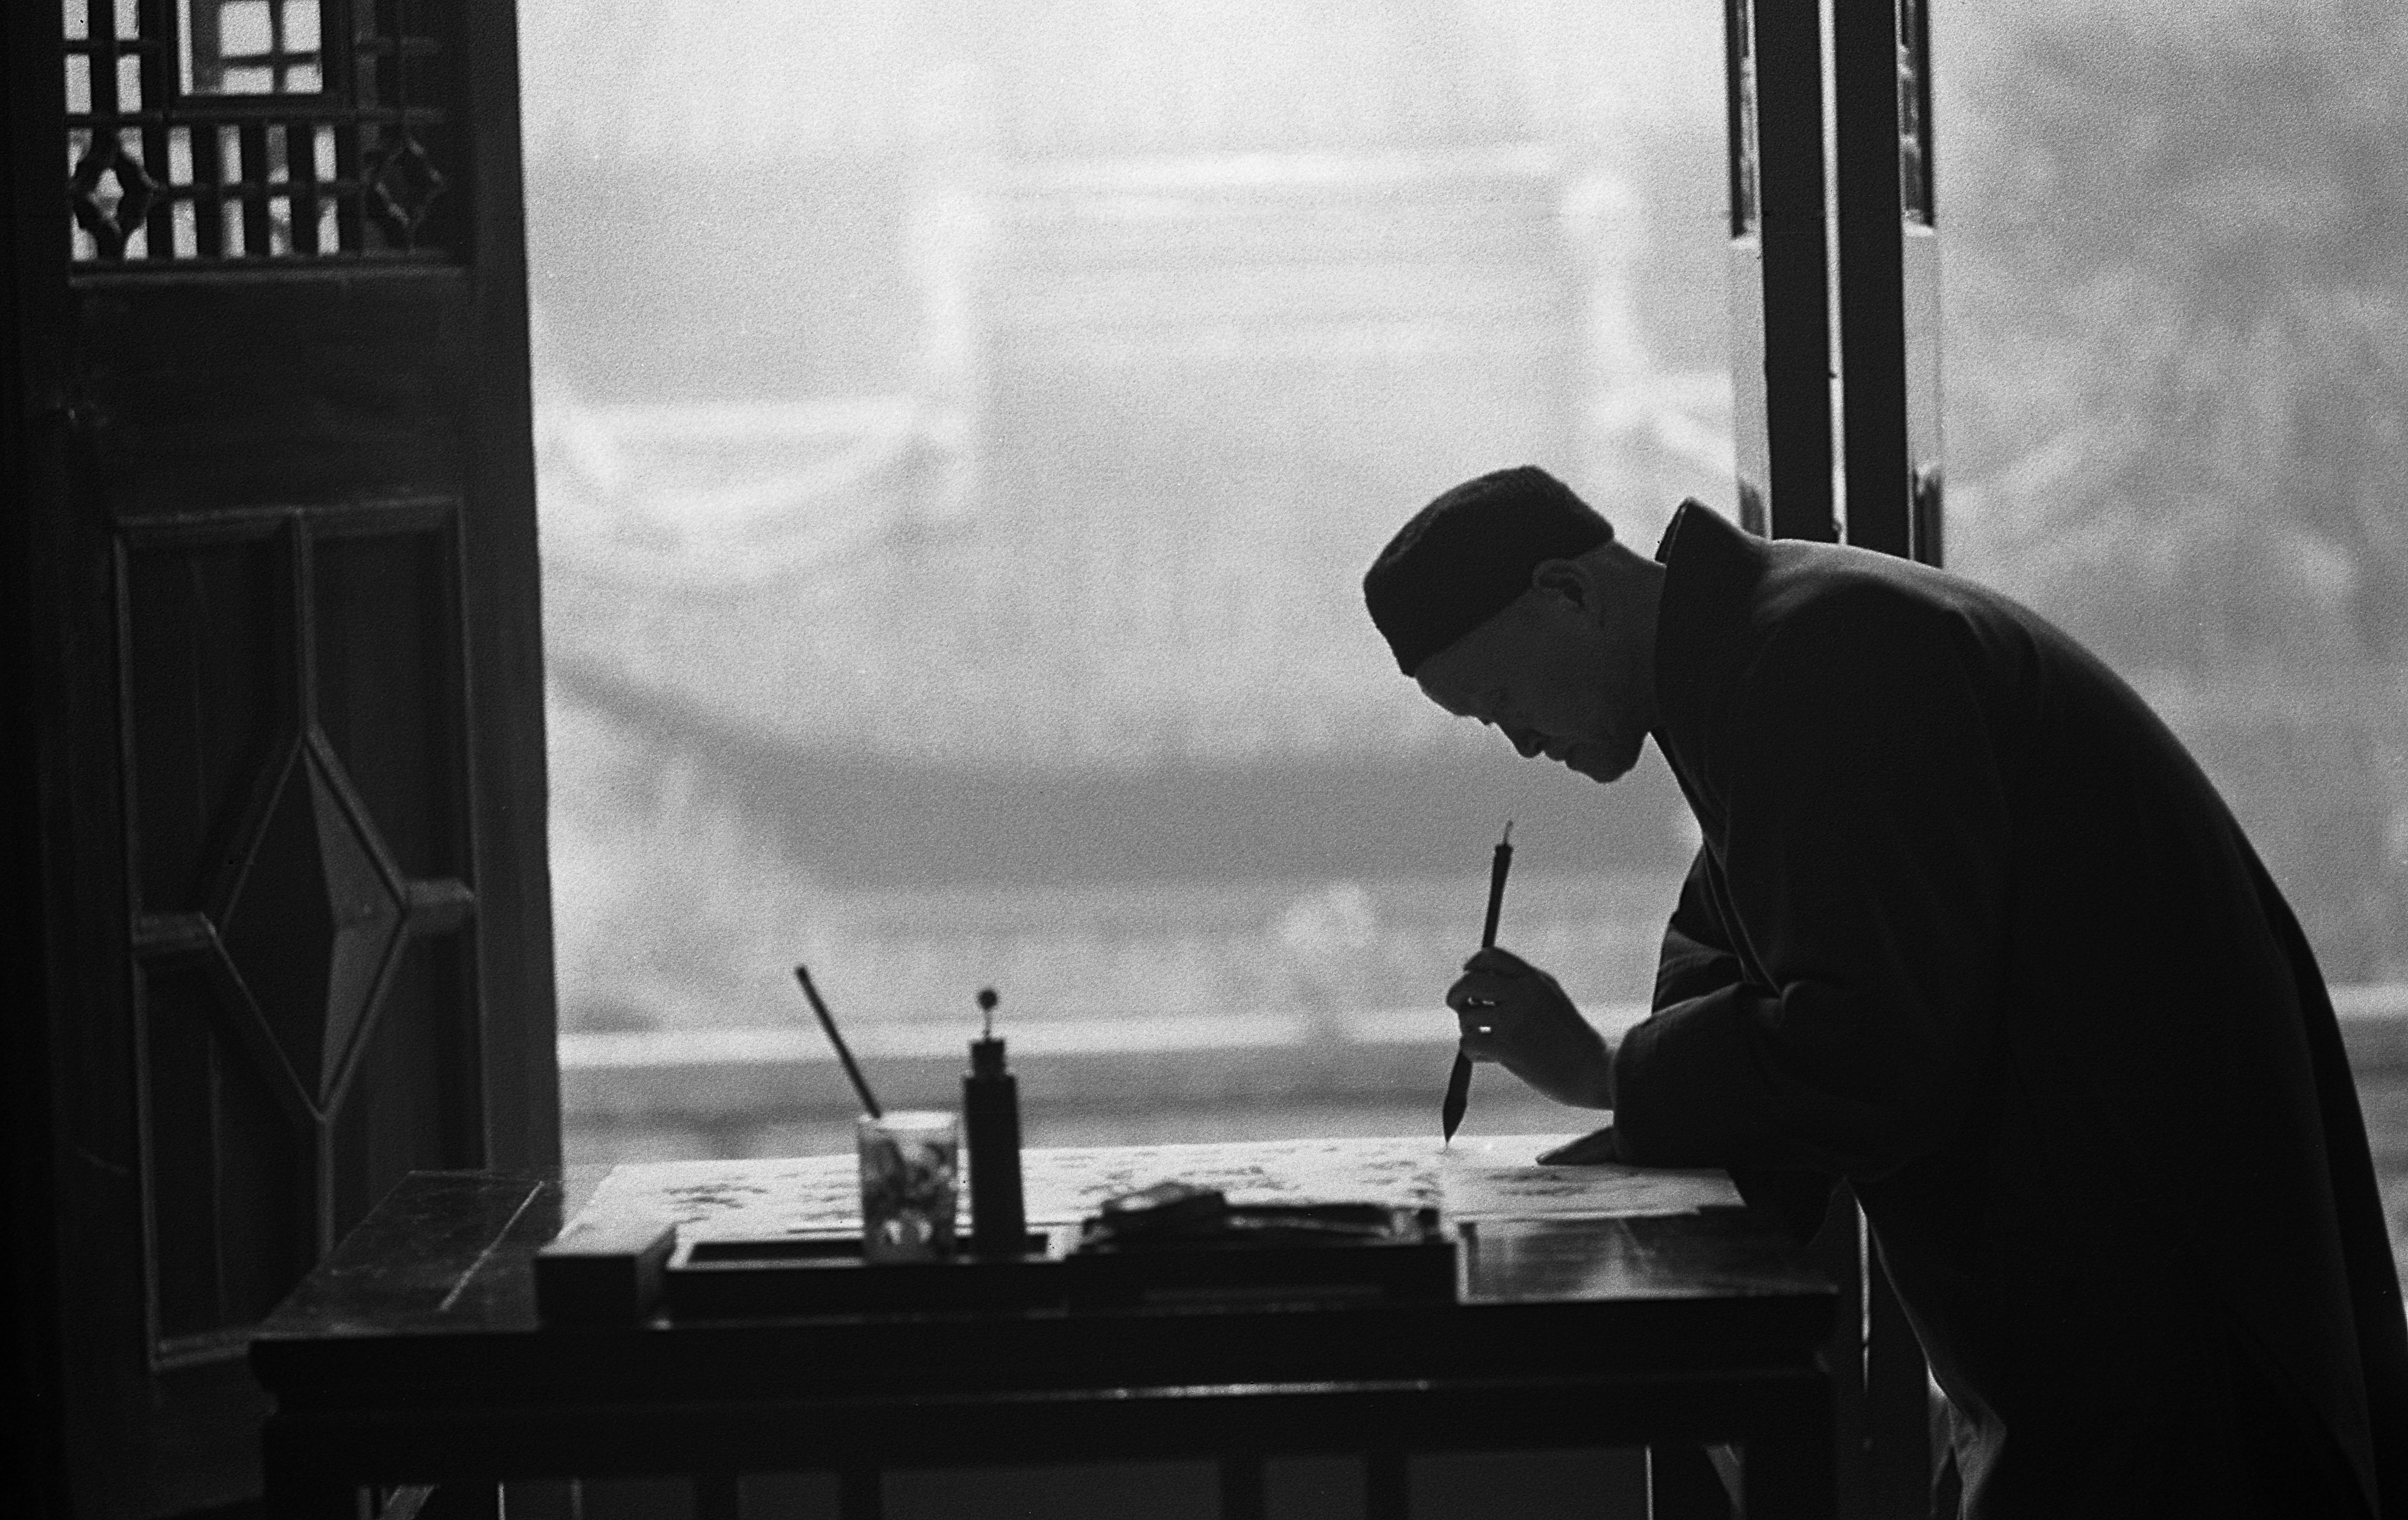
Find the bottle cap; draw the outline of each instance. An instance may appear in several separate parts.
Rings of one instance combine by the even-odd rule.
[[[1005,1057],[1005,1041],[1000,1037],[988,1037],[970,1041],[971,1070],[974,1076],[993,1077],[1006,1074]]]

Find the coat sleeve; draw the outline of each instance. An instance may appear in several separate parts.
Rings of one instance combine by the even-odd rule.
[[[1716,718],[1708,759],[1727,815],[1721,872],[1732,926],[1764,971],[1762,983],[1736,979],[1662,1006],[1625,1038],[1615,1062],[1616,1127],[1626,1158],[1648,1164],[1807,1168],[1874,1177],[1945,1144],[1975,1105],[2003,994],[2009,822],[1994,707],[2004,698],[1985,678],[1977,634],[1950,613],[1877,590],[1828,599],[1789,618],[1737,680]],[[1672,991],[1691,991],[1696,963],[1685,949]]]
[[[1742,978],[1741,963],[1727,942],[1713,901],[1711,857],[1701,846],[1689,869],[1673,913],[1666,930],[1656,976],[1653,1007],[1659,1011],[1681,1001],[1728,987]]]
[[[1746,975],[1741,959],[1727,941],[1716,902],[1717,884],[1712,856],[1701,846],[1690,868],[1665,934],[1653,1005],[1657,1011],[1735,986]],[[1827,1172],[1793,1169],[1754,1169],[1742,1166],[1731,1169],[1731,1179],[1748,1204],[1770,1210],[1800,1243],[1811,1242],[1825,1219],[1835,1178]]]

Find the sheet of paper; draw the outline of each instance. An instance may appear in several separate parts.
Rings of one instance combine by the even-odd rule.
[[[585,1213],[621,1212],[674,1222],[687,1239],[760,1239],[796,1233],[859,1229],[859,1185],[856,1157],[846,1154],[799,1158],[622,1164],[606,1176],[587,1204]]]
[[[1534,1158],[1571,1136],[1460,1137],[1446,1148],[1435,1137],[1275,1141],[1031,1150],[1024,1158],[1024,1188],[1028,1222],[1038,1227],[1072,1223],[1094,1213],[1106,1197],[1173,1180],[1221,1189],[1235,1203],[1375,1202],[1394,1207],[1440,1207],[1451,1217],[1478,1220],[1676,1214],[1741,1202],[1725,1173],[1614,1166],[1541,1167]],[[752,1239],[859,1228],[856,1158],[838,1155],[799,1158],[646,1163],[615,1167],[589,1200],[587,1213],[625,1213],[674,1222],[688,1238]]]
[[[1459,1137],[1441,1163],[1443,1206],[1448,1217],[1462,1220],[1632,1216],[1690,1213],[1706,1207],[1741,1206],[1742,1199],[1725,1172],[1718,1170],[1672,1170],[1618,1165],[1541,1166],[1535,1158],[1574,1136]]]
[[[1095,1213],[1104,1199],[1168,1180],[1219,1189],[1235,1204],[1364,1202],[1412,1208],[1437,1206],[1441,1202],[1437,1175],[1439,1142],[1432,1137],[1214,1143],[1121,1147],[1073,1147],[1027,1152],[1023,1183],[1031,1224],[1070,1223]]]

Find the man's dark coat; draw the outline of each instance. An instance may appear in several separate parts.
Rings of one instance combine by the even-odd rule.
[[[2353,1475],[2373,1515],[2408,1518],[2408,1328],[2351,1076],[2321,976],[2291,913],[2207,777],[2137,694],[2062,632],[2005,597],[1930,569],[1856,549],[1752,538],[1692,504],[1668,530],[1656,660],[1660,742],[1706,836],[1668,933],[1653,1016],[1625,1038],[1615,1070],[1615,1131],[1633,1162],[1808,1171],[1852,1179],[1901,1299],[1960,1417],[1957,1452],[1971,1515],[2154,1514],[2174,1501],[2232,1506],[2255,1422],[2289,1413],[2342,1493]],[[2233,1394],[2236,1376],[2282,1402],[2254,1411]]]

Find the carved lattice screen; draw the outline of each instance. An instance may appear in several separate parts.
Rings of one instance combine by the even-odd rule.
[[[150,1196],[153,1356],[160,1366],[238,1355],[243,1334],[391,1184],[411,1167],[476,1165],[481,1158],[471,951],[477,907],[457,718],[467,681],[457,637],[461,572],[456,504],[436,501],[326,512],[268,511],[127,525],[120,543],[125,636],[122,676],[132,853],[146,1186]]]
[[[66,133],[72,260],[79,266],[154,267],[294,259],[438,257],[460,251],[454,140],[444,103],[451,94],[440,10],[426,0],[64,0]]]

